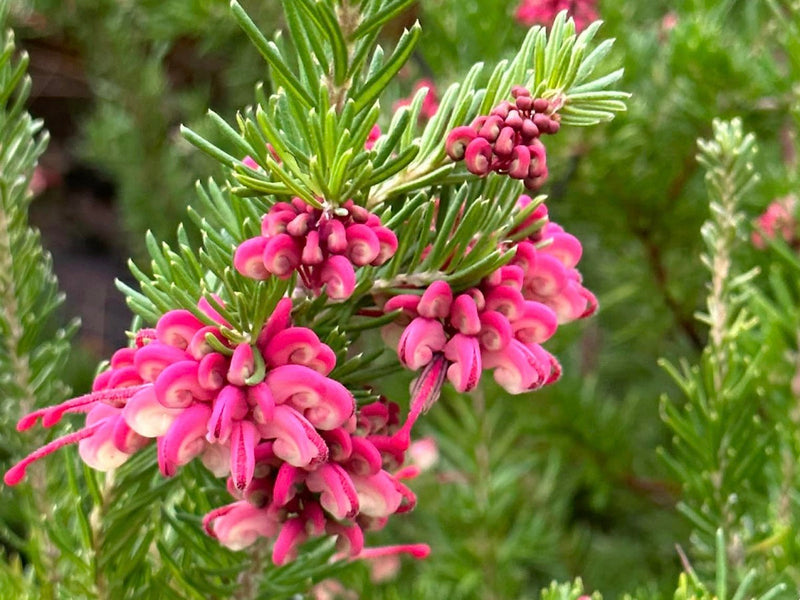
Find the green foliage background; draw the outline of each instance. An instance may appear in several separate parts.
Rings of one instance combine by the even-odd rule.
[[[797,190],[797,150],[800,6],[788,0],[600,1],[601,38],[617,38],[607,68],[625,67],[622,89],[632,93],[627,113],[597,128],[566,128],[548,141],[550,215],[585,245],[580,268],[586,285],[599,296],[601,311],[593,319],[561,328],[550,350],[562,360],[565,375],[557,385],[527,396],[508,397],[496,386],[468,397],[447,392],[420,424],[418,434],[436,437],[441,455],[437,465],[414,482],[419,508],[388,527],[379,541],[428,542],[433,554],[424,562],[405,561],[397,578],[373,583],[368,565],[325,565],[332,548],[319,544],[297,570],[264,570],[263,547],[250,554],[228,552],[201,535],[197,518],[220,498],[203,499],[214,485],[199,468],[184,469],[179,479],[163,482],[148,466],[153,456],[137,457],[110,480],[81,468],[74,452],[50,458],[38,487],[3,493],[0,530],[4,558],[0,586],[10,598],[167,597],[283,597],[307,591],[310,578],[333,574],[364,598],[532,598],[551,582],[581,578],[587,592],[597,590],[609,598],[755,597],[772,589],[788,599],[800,587],[798,398],[789,385],[796,371],[800,263],[783,244],[759,252],[748,245],[749,222],[775,198]],[[209,0],[145,2],[31,0],[11,4],[10,20],[23,46],[41,38],[62,40],[80,56],[93,97],[69,143],[76,155],[111,178],[129,253],[142,257],[146,229],[169,240],[194,196],[194,180],[218,173],[215,165],[178,136],[179,122],[212,139],[218,134],[203,115],[209,106],[231,123],[236,108],[253,102],[252,85],[267,75],[263,63],[229,14],[228,3]],[[745,386],[737,376],[704,390],[707,397],[742,407],[750,419],[734,431],[711,416],[680,420],[669,413],[702,414],[698,393],[714,363],[706,326],[694,314],[706,308],[708,273],[699,255],[717,252],[700,234],[711,201],[725,202],[703,177],[718,168],[738,176],[723,152],[704,166],[697,162],[697,138],[713,139],[712,120],[736,117],[755,135],[760,152],[751,159],[761,183],[731,200],[740,216],[729,246],[736,276],[757,265],[762,270],[726,299],[731,314],[755,315],[758,325],[738,331],[728,322],[732,374],[748,373]],[[478,61],[492,65],[516,52],[526,32],[511,18],[515,3],[420,0],[385,30],[381,42],[392,47],[402,26],[421,20],[423,39],[382,103],[381,125],[388,126],[392,101],[410,93],[418,77],[432,78],[442,90]],[[708,501],[703,462],[681,450],[707,440],[724,439],[760,476],[725,492],[744,493],[740,510]],[[3,388],[2,432],[10,432],[25,402],[52,403],[56,385],[25,401],[17,388]],[[264,32],[284,27],[278,2],[248,2],[244,6]],[[179,84],[169,75],[170,57],[188,46],[190,78]],[[32,442],[2,433],[4,466]],[[53,337],[53,324],[18,353],[29,354]],[[552,589],[545,598],[578,598],[578,584]],[[394,396],[404,396],[408,376],[381,382]],[[673,376],[658,363],[661,357],[678,366]]]

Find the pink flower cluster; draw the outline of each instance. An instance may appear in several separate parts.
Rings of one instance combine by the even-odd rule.
[[[341,300],[349,297],[355,289],[355,267],[384,264],[395,252],[398,242],[394,233],[382,225],[378,217],[349,200],[340,207],[328,209],[316,209],[297,197],[290,203],[280,202],[271,207],[262,220],[261,235],[244,241],[237,248],[234,255],[234,266],[244,276],[261,280],[274,276],[287,279],[296,271],[307,288],[318,294],[324,290],[331,299]]]
[[[419,295],[410,293],[394,296],[385,303],[384,312],[402,311],[396,321],[383,329],[384,337],[389,345],[395,345],[401,364],[413,370],[423,370],[412,393],[412,407],[406,427],[438,397],[438,391],[446,378],[459,391],[464,392],[476,388],[484,369],[494,369],[494,379],[510,393],[519,394],[552,383],[560,377],[561,369],[557,360],[541,346],[556,332],[558,325],[593,314],[598,306],[594,295],[584,287],[576,267],[582,252],[581,242],[554,223],[546,222],[534,235],[506,247],[515,249],[515,255],[511,262],[484,279],[479,285],[456,294],[446,281],[435,281]],[[520,227],[526,229],[533,224],[547,220],[547,208],[540,204]],[[523,209],[533,201],[524,194],[518,201],[518,209]]]
[[[531,98],[529,90],[517,85],[511,92],[516,102],[503,101],[486,116],[479,116],[468,126],[459,126],[451,131],[446,140],[446,152],[453,161],[465,160],[466,167],[471,173],[483,177],[494,171],[523,181],[527,189],[538,190],[547,178],[546,149],[539,138],[543,134],[556,134],[560,128],[559,115],[555,112],[557,105],[543,98]]]
[[[797,207],[797,198],[791,195],[773,201],[767,208],[765,212],[758,217],[755,222],[756,230],[752,233],[751,240],[755,247],[762,249],[767,246],[763,236],[769,239],[773,239],[779,235],[788,245],[797,246],[800,242],[798,223],[795,214]]]
[[[212,512],[205,521],[207,531],[225,545],[238,550],[253,542],[257,536],[276,537],[273,555],[276,564],[288,561],[297,545],[309,535],[333,534],[345,540],[351,556],[361,552],[363,537],[361,527],[380,527],[390,515],[413,507],[414,495],[383,466],[400,467],[408,444],[385,434],[396,422],[396,416],[386,404],[368,405],[356,413],[354,397],[342,384],[328,377],[336,362],[335,353],[308,328],[290,326],[291,299],[281,300],[254,344],[230,344],[219,331],[226,321],[204,299],[198,306],[216,325],[206,325],[188,310],[170,310],[160,318],[155,329],[139,330],[134,347],[118,350],[111,359],[110,368],[96,377],[91,393],[26,415],[18,424],[18,430],[28,429],[40,419],[46,428],[55,424],[67,413],[87,413],[85,427],[52,442],[22,460],[4,475],[7,486],[20,482],[29,464],[68,444],[78,442],[81,457],[89,466],[102,471],[114,469],[155,439],[159,467],[163,475],[172,477],[179,467],[198,457],[216,477],[229,476],[228,488],[240,501]]]
[[[515,19],[521,24],[528,27],[535,25],[551,26],[559,12],[566,10],[575,23],[576,32],[584,30],[589,24],[599,18],[597,10],[597,0],[522,0],[515,12]]]
[[[517,265],[500,268],[495,277],[456,296],[445,281],[435,281],[421,295],[405,294],[392,297],[383,308],[387,312],[402,309],[401,322],[389,325],[386,335],[395,337],[400,333],[397,350],[401,364],[413,370],[420,370],[440,356],[446,360],[446,377],[459,392],[469,391],[478,385],[483,369],[494,369],[494,379],[508,391],[515,394],[540,387],[557,379],[560,371],[557,361],[539,345],[555,332],[557,325],[556,314],[541,302],[525,300],[522,294],[523,272]]]
[[[526,239],[515,243],[516,253],[510,264],[520,266],[524,272],[522,294],[526,299],[540,302],[551,308],[557,316],[559,325],[590,316],[596,311],[598,305],[596,297],[582,285],[582,276],[576,267],[582,255],[582,247],[580,241],[574,236],[564,231],[562,227],[548,220],[540,229]],[[548,217],[547,207],[541,203],[520,227],[525,228]],[[528,205],[533,201],[528,195],[521,195],[517,205],[520,210]]]

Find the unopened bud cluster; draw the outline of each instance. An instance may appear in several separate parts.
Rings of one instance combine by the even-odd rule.
[[[337,208],[318,209],[295,197],[291,202],[277,202],[262,219],[261,235],[241,242],[234,255],[234,266],[241,274],[254,279],[264,280],[274,275],[280,278],[288,278],[296,271],[305,286],[317,294],[324,290],[331,299],[340,300],[348,298],[355,289],[355,267],[369,265],[378,266],[385,263],[395,252],[398,242],[394,233],[382,225],[378,217],[349,200]]]
[[[471,125],[457,127],[451,131],[446,140],[446,152],[453,161],[464,160],[467,168],[471,173],[482,177],[494,172],[522,180],[529,190],[538,190],[547,178],[546,149],[539,137],[544,134],[556,134],[560,128],[559,115],[555,112],[553,103],[544,98],[532,98],[528,89],[516,85],[512,91],[514,102],[504,101],[494,108],[489,115],[478,116]]]

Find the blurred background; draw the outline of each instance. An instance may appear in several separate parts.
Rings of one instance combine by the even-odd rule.
[[[568,127],[548,140],[550,217],[582,240],[585,254],[579,266],[586,286],[599,296],[601,310],[595,318],[562,328],[549,349],[563,361],[564,377],[560,383],[531,397],[506,399],[493,390],[482,400],[447,397],[430,414],[422,433],[443,432],[437,466],[418,481],[419,509],[394,527],[392,537],[432,543],[435,556],[425,565],[404,565],[405,579],[423,587],[429,582],[452,582],[451,597],[513,598],[550,581],[582,575],[587,585],[613,598],[625,591],[656,597],[673,589],[681,567],[674,545],[688,539],[688,527],[674,509],[681,489],[653,450],[671,439],[659,417],[658,399],[677,390],[657,361],[659,357],[696,359],[706,340],[706,330],[693,316],[704,303],[706,274],[700,263],[700,225],[709,216],[702,175],[695,158],[697,137],[710,137],[712,118],[739,116],[758,139],[761,185],[744,202],[754,219],[772,200],[796,190],[796,157],[798,54],[780,16],[791,1],[718,0],[567,1],[573,11],[592,9],[604,22],[599,38],[617,38],[605,68],[626,68],[621,88],[632,93],[628,111],[611,123],[585,130]],[[113,279],[131,280],[124,262],[130,257],[142,262],[146,230],[169,242],[194,197],[194,181],[219,174],[216,166],[179,136],[180,123],[213,137],[204,115],[209,107],[231,123],[238,108],[254,102],[254,84],[266,74],[263,62],[228,14],[228,0],[31,0],[12,2],[12,21],[20,46],[30,53],[33,84],[29,111],[44,122],[52,137],[37,174],[31,220],[41,230],[65,296],[64,317],[81,316],[82,323],[67,380],[76,390],[86,389],[98,360],[123,344],[131,319]],[[385,29],[383,43],[390,47],[404,27],[419,19],[425,34],[409,65],[382,103],[385,124],[394,103],[408,96],[424,79],[433,84],[433,98],[478,61],[493,64],[515,51],[530,25],[519,1],[420,0]],[[267,33],[283,27],[278,1],[241,2]],[[519,469],[501,474],[516,483],[508,494],[496,479],[501,461],[517,463]],[[457,438],[473,435],[493,442],[467,455]],[[407,599],[406,584],[399,582],[393,593]],[[477,480],[463,480],[466,467],[475,468]],[[760,260],[757,249],[746,248],[754,263]],[[473,421],[464,416],[470,408],[478,412]],[[522,423],[506,435],[509,423]]]

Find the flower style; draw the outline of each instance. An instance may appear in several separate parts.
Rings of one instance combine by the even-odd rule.
[[[546,222],[538,231],[513,245],[517,251],[510,264],[520,267],[523,272],[522,293],[526,300],[538,301],[550,307],[557,315],[558,323],[562,324],[588,317],[596,312],[598,305],[596,297],[582,285],[582,277],[576,266],[582,256],[582,247],[578,239],[565,231],[557,224],[547,220],[548,212],[545,204],[540,204],[521,226],[524,230],[538,221]],[[517,204],[518,209],[522,209],[534,201],[528,195],[521,195]]]
[[[596,0],[522,0],[515,12],[515,18],[518,23],[528,27],[535,25],[551,26],[559,12],[566,10],[575,23],[575,28],[577,32],[584,30],[589,24],[599,18],[596,5]]]
[[[411,509],[415,502],[414,494],[383,466],[401,466],[408,445],[387,436],[386,432],[397,420],[389,405],[365,406],[356,416],[354,396],[340,383],[328,377],[336,362],[335,353],[309,329],[290,325],[291,299],[281,299],[254,344],[230,344],[219,330],[226,323],[205,299],[198,306],[214,325],[207,325],[188,310],[167,311],[154,328],[138,331],[134,347],[120,349],[111,357],[110,368],[96,377],[91,393],[29,414],[18,422],[18,430],[30,429],[40,418],[44,427],[51,427],[67,413],[87,412],[85,426],[42,447],[10,469],[3,478],[8,486],[18,483],[31,463],[70,443],[78,443],[81,458],[95,469],[106,471],[120,466],[133,454],[155,440],[160,471],[165,476],[173,476],[179,467],[199,457],[205,466],[218,477],[228,476],[228,488],[239,501],[211,512],[205,520],[208,533],[233,549],[243,548],[260,536],[275,538],[274,561],[281,564],[290,559],[299,542],[309,535],[333,534],[345,540],[353,557],[363,550],[363,527],[381,526],[391,514]]]
[[[355,289],[355,267],[370,265],[378,266],[389,260],[397,248],[397,238],[391,230],[381,225],[379,217],[349,200],[339,208],[320,210],[307,204],[298,197],[290,203],[282,202],[275,204],[263,218],[261,235],[244,241],[237,248],[234,257],[234,266],[242,275],[255,279],[266,279],[272,275],[285,279],[297,272],[305,286],[318,295],[324,290],[331,299],[340,300],[348,298]]]
[[[479,116],[468,126],[459,126],[451,131],[446,140],[446,152],[453,161],[464,160],[467,168],[471,173],[483,177],[493,171],[523,181],[527,189],[538,190],[547,179],[546,150],[539,138],[543,134],[556,134],[560,128],[560,117],[557,113],[558,103],[542,98],[531,98],[529,90],[516,85],[512,91],[515,102],[503,101],[486,116]]]

